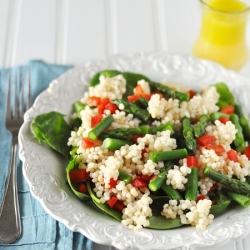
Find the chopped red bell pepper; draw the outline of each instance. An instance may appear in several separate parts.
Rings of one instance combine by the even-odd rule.
[[[123,209],[126,207],[122,201],[118,200],[115,204],[114,207],[115,209],[121,213],[122,213]]]
[[[91,181],[92,179],[91,175],[90,177],[90,172],[86,172],[86,178],[84,178],[88,181]]]
[[[250,146],[246,147],[246,148],[244,152],[245,156],[246,155],[249,160],[250,160]]]
[[[210,150],[214,150],[216,154],[221,154],[225,152],[225,150],[223,146],[221,145],[208,145],[207,144],[206,149]]]
[[[216,141],[216,137],[212,135],[204,135],[200,137],[197,139],[197,140],[200,146],[206,146]]]
[[[232,161],[237,162],[239,162],[238,155],[236,151],[232,149],[228,151],[227,154],[228,158]]]
[[[80,183],[77,189],[78,191],[82,193],[87,194],[88,192],[86,185],[84,183]]]
[[[129,95],[127,98],[129,102],[134,102],[139,100],[139,96],[137,95]]]
[[[153,177],[145,174],[141,174],[140,176],[142,179],[147,181],[148,183],[152,178]]]
[[[109,187],[110,185],[109,189],[110,189],[114,188],[117,184],[118,180],[116,180],[113,178],[111,178],[109,182]]]
[[[190,98],[191,100],[196,94],[196,92],[192,90],[190,90],[188,91]]]
[[[214,184],[213,185],[210,189],[209,192],[212,192],[217,188],[217,184],[216,183]]]
[[[198,168],[198,160],[193,156],[188,156],[187,159],[187,166],[189,167],[193,167]]]
[[[136,84],[138,85],[134,88],[134,94],[139,96],[140,95],[145,94],[145,93],[140,84]]]
[[[101,98],[99,97],[94,96],[90,96],[88,100],[88,104],[91,106],[97,106],[95,107],[99,106],[101,102]]]
[[[91,140],[87,137],[83,137],[85,138],[82,138],[82,142],[81,145],[83,149],[85,149],[93,147],[100,145],[101,145],[102,142],[99,140]]]
[[[152,94],[142,94],[140,95],[131,95],[127,97],[128,101],[133,102],[138,101],[140,98],[140,96],[146,98],[144,99],[150,100],[152,96]]]
[[[224,107],[219,111],[222,113],[224,113],[229,115],[234,113],[235,109],[236,108],[232,105],[228,105]]]
[[[100,123],[103,118],[101,114],[91,117],[91,128],[93,128],[98,124]]]
[[[102,99],[100,104],[98,106],[98,112],[99,114],[103,114],[104,110],[105,110],[105,106],[109,103],[110,103],[110,102],[109,98],[106,98]]]
[[[205,195],[199,195],[196,200],[196,202],[197,204],[199,200],[204,200],[206,198]]]
[[[150,100],[150,99],[152,95],[153,94],[146,94],[142,88],[140,84],[138,84],[134,89],[134,95],[131,95],[127,97],[128,99],[128,101],[133,102],[138,101],[140,96],[146,98],[144,99]]]
[[[148,182],[140,177],[136,177],[131,181],[131,185],[134,187],[139,188],[143,188],[148,186]]]
[[[71,169],[69,172],[69,177],[72,183],[77,183],[85,180],[87,176],[87,174],[86,169]]]
[[[230,119],[228,117],[224,116],[223,116],[219,118],[219,120],[221,123],[226,124],[226,122],[230,121]]]
[[[116,104],[109,102],[111,103],[106,104],[105,106],[105,110],[109,110],[111,114],[113,114],[117,111],[115,110],[118,110],[118,108]]]
[[[119,199],[115,196],[112,196],[107,202],[107,203],[112,209],[114,207],[118,200]]]

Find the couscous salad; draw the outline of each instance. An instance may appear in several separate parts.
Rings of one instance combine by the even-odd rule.
[[[32,122],[32,129],[39,142],[44,142],[65,156],[69,158],[69,163],[66,169],[68,183],[76,195],[83,201],[91,200],[104,212],[133,230],[137,231],[143,228],[167,229],[190,225],[199,230],[205,230],[213,222],[214,217],[227,210],[230,206],[239,205],[246,207],[250,205],[250,176],[250,148],[247,143],[250,138],[250,131],[248,121],[239,105],[225,83],[212,83],[208,86],[203,86],[199,92],[184,87],[155,82],[144,75],[128,72],[120,72],[116,70],[105,70],[99,72],[90,79],[88,91],[84,93],[82,99],[73,104],[74,110],[69,124],[64,119],[64,115],[54,111],[36,116]]]

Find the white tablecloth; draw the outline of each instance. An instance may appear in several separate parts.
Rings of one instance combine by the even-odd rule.
[[[90,60],[105,58],[113,54],[142,52],[169,51],[169,53],[187,55],[191,54],[193,44],[199,32],[200,24],[200,6],[198,0],[91,0],[44,0],[40,1],[24,0],[1,0],[0,17],[0,68],[22,64],[31,59],[41,59],[47,62],[63,64],[76,64],[80,65]],[[250,236],[245,239],[229,243],[222,247],[213,247],[214,250],[248,250],[250,245]],[[238,73],[250,77],[250,62]],[[96,244],[95,249],[106,250],[111,248]],[[250,25],[248,25],[247,36],[248,45],[250,43]],[[206,250],[212,248],[202,248]]]

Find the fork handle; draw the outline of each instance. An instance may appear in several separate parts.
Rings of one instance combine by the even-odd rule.
[[[11,243],[21,236],[21,222],[20,217],[18,197],[17,186],[17,172],[16,161],[17,151],[18,145],[14,140],[12,143],[10,166],[9,173],[6,185],[6,187],[1,207],[0,212],[0,241],[4,243]]]

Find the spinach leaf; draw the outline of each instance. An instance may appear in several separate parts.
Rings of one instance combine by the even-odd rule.
[[[34,134],[40,143],[44,142],[52,148],[60,153],[66,157],[69,158],[69,154],[70,148],[67,144],[69,138],[71,133],[71,129],[64,119],[64,115],[54,111],[51,112],[42,114],[37,116],[32,120],[31,127]]]
[[[112,208],[107,204],[105,203],[101,203],[99,199],[98,199],[93,191],[90,183],[88,181],[87,184],[87,188],[90,195],[95,205],[105,213],[109,215],[115,219],[119,221],[123,220],[122,219],[122,214],[116,210]]]
[[[162,196],[158,197],[156,196],[152,196],[153,202],[150,206],[150,207],[152,211],[152,217],[148,218],[150,224],[147,228],[163,230],[161,229],[168,229],[175,228],[183,226],[183,225],[179,216],[174,219],[168,219],[160,214],[163,209],[164,204],[168,203],[168,202],[170,198],[167,196]]]
[[[161,215],[156,216],[156,215],[151,216],[153,217],[148,218],[150,225],[146,228],[157,229],[162,230],[175,228],[183,226],[183,225],[179,216],[174,219],[168,219],[165,217]]]
[[[112,77],[117,75],[122,74],[123,76],[126,80],[126,92],[123,97],[124,98],[125,98],[129,95],[131,95],[133,94],[133,90],[137,84],[138,81],[143,79],[148,82],[152,81],[147,77],[141,74],[134,73],[130,72],[122,72],[115,70],[104,70],[97,73],[91,78],[89,82],[89,86],[97,86],[95,85],[99,84],[99,77],[102,75],[106,77]]]
[[[104,70],[99,72],[98,72],[91,78],[89,82],[89,86],[91,87],[95,86],[99,84],[99,77],[102,75],[106,77],[111,77],[121,74],[121,72],[116,70]]]
[[[75,169],[73,168],[77,168],[76,157],[74,157],[69,163],[66,168],[67,180],[67,181],[70,186],[72,190],[76,195],[76,196],[82,200],[91,200],[91,197],[88,195],[77,191],[74,186],[71,182],[69,174],[70,170]]]

